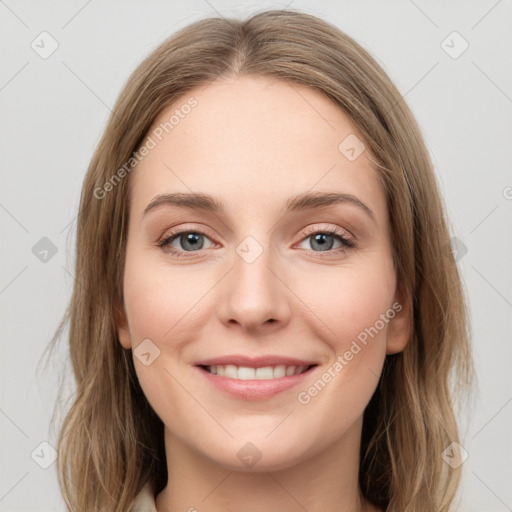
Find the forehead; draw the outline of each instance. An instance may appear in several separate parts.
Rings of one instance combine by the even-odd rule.
[[[227,204],[261,207],[266,201],[285,200],[289,196],[308,191],[324,191],[333,190],[355,195],[365,202],[372,203],[378,214],[385,211],[384,194],[377,174],[368,158],[368,151],[357,154],[363,147],[357,128],[341,108],[323,94],[311,88],[266,77],[243,76],[224,78],[199,87],[183,95],[157,117],[148,133],[155,145],[132,172],[132,207],[141,212],[156,194],[168,192],[205,192],[223,198]],[[346,145],[355,147],[357,159],[347,158]]]

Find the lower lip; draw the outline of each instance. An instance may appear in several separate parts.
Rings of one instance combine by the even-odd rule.
[[[300,384],[312,373],[316,366],[300,374],[273,379],[251,380],[241,380],[229,378],[215,374],[212,374],[200,367],[196,367],[206,380],[221,391],[234,397],[246,400],[262,400],[270,398],[280,393],[290,389]]]

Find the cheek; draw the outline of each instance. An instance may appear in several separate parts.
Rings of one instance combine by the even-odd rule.
[[[297,397],[300,404],[307,405],[310,412],[320,411],[336,424],[346,424],[361,415],[376,388],[386,355],[386,344],[388,325],[395,315],[393,305],[395,289],[395,274],[390,258],[383,257],[365,261],[363,265],[346,266],[335,272],[319,272],[308,277],[308,281],[316,285],[303,287],[299,293],[309,305],[314,305],[314,311],[319,317],[317,334],[328,347],[331,358],[312,386],[301,390]]]
[[[156,262],[140,253],[134,253],[127,258],[125,273],[124,292],[124,299],[128,317],[133,347],[148,337],[159,345],[172,338],[174,344],[178,344],[184,332],[188,329],[190,334],[191,320],[197,313],[201,298],[211,286],[205,273],[193,273],[184,266],[178,266],[173,269],[161,262]]]
[[[395,289],[395,274],[392,265],[385,257],[378,261],[373,260],[372,264],[348,266],[326,272],[324,268],[308,276],[307,282],[303,278],[301,288],[296,291],[303,301],[318,317],[318,325],[324,334],[323,338],[328,341],[336,353],[344,352],[357,337],[364,338],[364,333],[377,324],[378,336],[381,340],[385,338],[387,323],[382,324],[381,315],[385,315],[393,304]]]
[[[180,385],[183,380],[179,363],[182,359],[183,349],[194,335],[195,320],[199,311],[198,304],[201,298],[211,286],[202,272],[203,280],[196,272],[195,277],[182,266],[171,269],[167,265],[164,269],[161,262],[155,262],[141,251],[135,250],[127,255],[124,285],[124,300],[129,323],[135,370],[140,384],[149,403],[166,424],[172,424],[175,411],[187,411],[190,406],[190,398]],[[139,356],[141,352],[150,354],[149,364]],[[137,349],[142,342],[149,348],[142,350]]]
[[[314,288],[303,288],[300,293],[304,296],[309,291],[307,300],[311,304],[315,304],[315,310],[322,321],[324,335],[323,339],[329,346],[332,357],[311,387],[300,390],[297,398],[307,411],[325,415],[327,420],[339,425],[348,425],[362,414],[376,388],[386,355],[386,341],[388,325],[395,315],[393,306],[395,287],[395,274],[390,258],[382,257],[366,261],[364,265],[340,268],[339,272],[310,276],[310,280],[316,284]]]

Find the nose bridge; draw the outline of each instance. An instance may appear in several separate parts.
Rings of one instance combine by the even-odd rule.
[[[268,323],[284,322],[289,315],[289,308],[287,302],[286,289],[276,277],[275,273],[279,266],[276,257],[276,252],[269,247],[268,237],[257,237],[250,235],[244,238],[235,248],[235,253],[232,260],[233,268],[225,287],[221,312],[224,322],[235,322],[247,328],[253,329]]]

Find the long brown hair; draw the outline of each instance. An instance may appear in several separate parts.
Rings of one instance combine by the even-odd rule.
[[[158,493],[166,484],[167,476],[162,423],[145,398],[135,374],[131,351],[123,349],[117,338],[116,315],[123,303],[123,276],[129,207],[130,159],[143,142],[155,118],[165,108],[192,89],[229,74],[263,76],[312,87],[336,102],[349,116],[362,135],[386,189],[397,280],[411,306],[412,336],[404,352],[387,356],[379,385],[365,412],[361,447],[360,480],[361,493],[373,504],[395,511],[437,512],[451,510],[461,471],[448,466],[441,457],[444,448],[460,439],[454,412],[455,391],[467,388],[472,374],[466,306],[457,266],[451,251],[447,222],[431,161],[414,117],[388,75],[362,47],[336,27],[313,16],[293,10],[262,11],[245,20],[213,18],[197,21],[169,37],[140,64],[129,78],[116,103],[83,182],[77,225],[75,281],[70,305],[51,343],[52,347],[69,324],[69,349],[76,385],[72,405],[63,422],[58,445],[59,480],[66,504],[72,512],[108,511],[124,512],[146,482]]]

